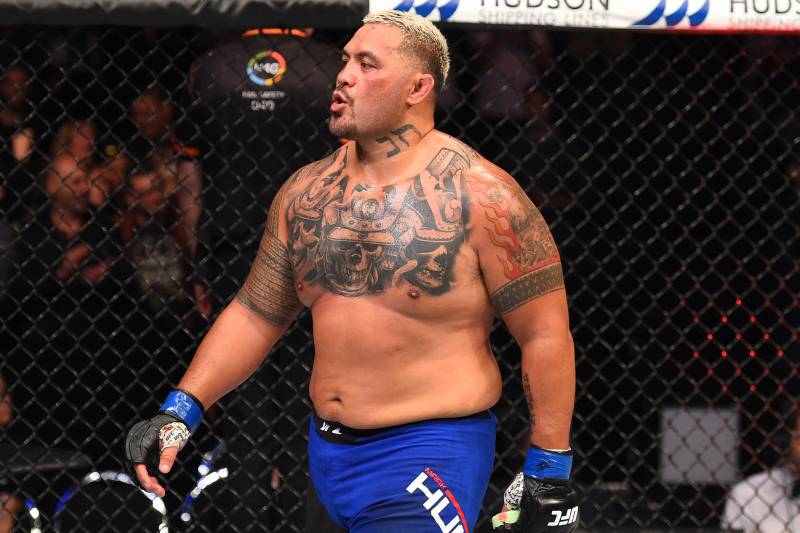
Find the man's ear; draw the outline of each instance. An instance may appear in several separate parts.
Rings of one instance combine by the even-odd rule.
[[[412,106],[420,103],[426,99],[434,90],[435,83],[432,75],[421,73],[415,76],[413,80],[413,84],[407,98],[407,103]]]

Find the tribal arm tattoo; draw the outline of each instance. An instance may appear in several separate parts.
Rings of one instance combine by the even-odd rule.
[[[488,270],[491,301],[499,314],[507,313],[543,295],[563,287],[564,283],[559,253],[545,220],[520,186],[509,177],[496,176],[488,173],[471,173],[465,180],[470,191],[471,231],[485,233],[477,239],[485,243],[481,251],[484,256],[481,269]]]
[[[382,143],[389,143],[392,145],[393,149],[386,154],[388,159],[400,153],[402,149],[398,142],[402,143],[406,147],[410,146],[410,142],[406,139],[405,134],[411,132],[422,138],[421,134],[417,128],[411,124],[404,124],[403,126],[391,131],[391,135],[381,137],[376,139],[377,142]]]
[[[238,301],[266,321],[280,327],[287,326],[296,316],[302,308],[302,304],[299,300],[295,291],[292,265],[287,247],[279,237],[279,221],[282,211],[282,205],[289,185],[293,182],[291,177],[288,182],[280,189],[273,202],[255,260],[244,284],[237,295]]]

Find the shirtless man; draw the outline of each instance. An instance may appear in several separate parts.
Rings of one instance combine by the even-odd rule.
[[[208,407],[252,374],[304,306],[312,308],[315,357],[310,388],[314,408],[309,435],[309,459],[312,481],[333,520],[354,533],[429,532],[468,532],[475,524],[492,469],[496,421],[488,410],[501,395],[501,377],[488,340],[493,317],[498,312],[522,348],[523,383],[531,413],[531,447],[523,470],[505,494],[506,507],[496,520],[514,531],[573,531],[577,525],[578,505],[568,484],[571,465],[569,434],[574,398],[574,356],[559,254],[544,220],[516,181],[462,143],[434,129],[434,102],[450,68],[446,40],[431,23],[415,15],[390,11],[370,15],[343,50],[343,62],[332,97],[330,128],[335,135],[352,140],[326,158],[300,169],[281,188],[270,209],[267,226],[251,272],[234,301],[221,314],[199,348],[188,371],[154,418],[136,424],[128,434],[127,455],[143,488],[162,496],[166,493],[155,475],[166,473]]]

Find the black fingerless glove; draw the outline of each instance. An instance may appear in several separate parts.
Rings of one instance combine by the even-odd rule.
[[[171,392],[160,409],[158,414],[148,420],[138,422],[128,432],[125,443],[125,465],[133,481],[139,484],[134,469],[135,464],[145,464],[148,474],[155,477],[159,474],[159,462],[161,451],[164,447],[175,446],[180,450],[185,444],[189,437],[197,428],[201,422],[204,409],[201,403],[193,396],[185,392],[176,390]]]
[[[160,433],[162,428],[170,424],[184,424],[181,419],[171,414],[159,413],[150,419],[136,423],[128,432],[125,443],[126,467],[133,480],[138,481],[133,468],[135,464],[144,464],[151,476],[159,475],[158,466],[161,451],[160,440]]]

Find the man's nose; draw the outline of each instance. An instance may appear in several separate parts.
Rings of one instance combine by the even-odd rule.
[[[352,70],[350,61],[342,67],[336,79],[336,84],[337,88],[342,87],[352,87],[355,81]]]

